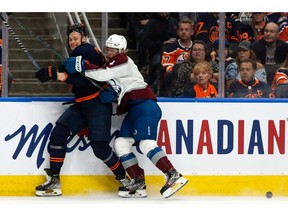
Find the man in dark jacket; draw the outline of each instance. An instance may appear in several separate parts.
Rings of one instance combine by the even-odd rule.
[[[264,65],[267,73],[267,81],[270,85],[272,81],[276,71],[278,67],[282,64],[285,59],[288,52],[288,44],[278,39],[279,33],[279,27],[276,23],[272,22],[269,22],[265,27],[264,33],[264,37],[261,39],[255,42],[251,45],[252,50],[255,52],[257,60],[262,64]]]

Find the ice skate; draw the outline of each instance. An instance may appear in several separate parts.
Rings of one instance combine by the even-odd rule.
[[[47,181],[41,185],[37,186],[36,189],[36,196],[42,197],[57,196],[61,196],[62,194],[60,180],[59,175],[52,175],[52,173],[50,169],[47,168],[43,170],[46,172],[46,177]]]
[[[188,180],[183,177],[182,176],[177,170],[173,169],[169,171],[165,174],[166,176],[166,182],[165,184],[160,191],[160,193],[165,197],[163,198],[168,198],[178,191],[179,190],[185,185],[188,183]]]
[[[122,186],[119,187],[119,189],[118,196],[124,198],[143,198],[147,197],[145,180],[144,179],[143,177],[139,177],[141,178],[136,178],[126,181],[121,182]]]

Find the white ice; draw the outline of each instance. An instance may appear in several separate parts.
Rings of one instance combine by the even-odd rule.
[[[25,215],[30,216],[35,215],[40,216],[45,215],[54,216],[58,216],[62,215],[67,216],[75,215],[80,216],[97,216],[101,215],[106,216],[141,216],[153,216],[157,215],[161,216],[180,215],[192,215],[231,216],[239,215],[240,216],[287,215],[288,209],[288,197],[273,197],[269,199],[265,197],[251,197],[203,196],[177,196],[177,194],[167,199],[165,199],[160,196],[149,196],[146,198],[120,198],[116,195],[92,194],[93,195],[75,196],[47,197],[0,197],[0,206],[1,212],[7,212],[0,215]]]

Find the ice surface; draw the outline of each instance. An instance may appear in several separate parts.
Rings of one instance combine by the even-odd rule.
[[[35,215],[39,216],[46,215],[63,215],[67,216],[74,215],[82,216],[87,215],[127,215],[136,216],[140,215],[146,216],[159,215],[163,216],[174,215],[219,215],[223,216],[227,215],[231,216],[237,215],[246,216],[255,215],[259,216],[268,215],[287,215],[288,209],[288,197],[275,197],[268,199],[265,197],[229,197],[223,196],[219,197],[201,196],[177,196],[177,194],[165,200],[161,195],[157,196],[150,196],[146,198],[118,198],[117,195],[91,194],[93,195],[73,196],[49,197],[0,197],[0,202],[1,212],[7,212],[7,215]]]

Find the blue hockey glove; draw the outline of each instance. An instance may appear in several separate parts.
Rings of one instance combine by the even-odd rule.
[[[113,87],[108,86],[110,87],[105,88],[107,89],[102,90],[99,96],[103,103],[109,103],[116,102],[117,96],[116,92],[111,88]]]
[[[82,56],[79,56],[75,57],[70,57],[66,59],[63,63],[63,64],[67,70],[68,72],[68,73],[72,74],[78,72],[84,73],[85,71],[85,61],[86,60],[82,59]]]

